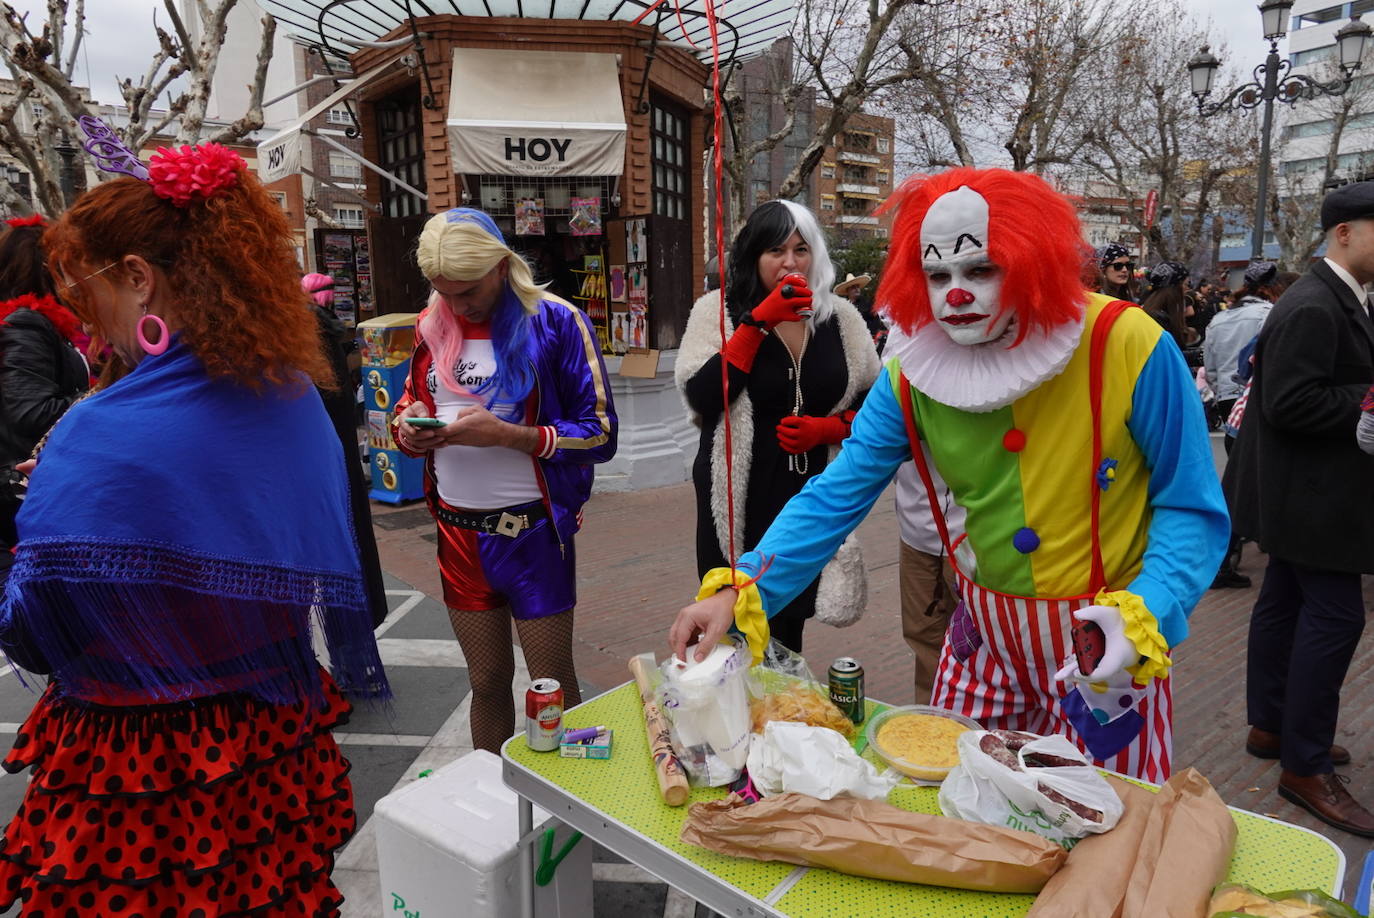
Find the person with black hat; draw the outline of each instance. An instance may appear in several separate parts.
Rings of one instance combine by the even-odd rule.
[[[1142,298],[1134,275],[1135,263],[1128,248],[1118,243],[1108,243],[1097,250],[1097,263],[1099,274],[1097,289],[1100,293],[1121,300],[1138,303]]]
[[[1249,406],[1223,479],[1236,533],[1256,540],[1270,559],[1251,617],[1247,660],[1248,752],[1259,757],[1281,759],[1278,793],[1332,826],[1366,837],[1374,837],[1374,815],[1352,797],[1332,767],[1350,762],[1349,751],[1334,745],[1341,687],[1365,624],[1360,574],[1374,572],[1374,458],[1360,451],[1351,435],[1357,424],[1362,399],[1374,374],[1374,323],[1370,320],[1365,285],[1374,281],[1374,182],[1359,182],[1332,191],[1322,203],[1321,226],[1326,235],[1326,254],[1281,296],[1259,332]]]

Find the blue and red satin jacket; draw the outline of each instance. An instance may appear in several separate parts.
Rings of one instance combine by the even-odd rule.
[[[546,295],[531,318],[531,354],[535,371],[535,383],[526,405],[525,424],[552,427],[556,433],[549,455],[531,457],[543,497],[561,542],[571,539],[580,526],[580,509],[590,496],[594,474],[592,465],[610,460],[617,450],[618,422],[599,342],[588,317],[580,310],[555,296]],[[394,418],[418,397],[434,415],[435,403],[424,381],[434,356],[416,328],[416,345],[403,396],[396,405]],[[434,496],[433,457],[427,457],[425,483],[427,495]]]

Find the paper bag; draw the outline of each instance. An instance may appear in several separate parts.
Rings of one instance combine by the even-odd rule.
[[[1152,918],[1166,915],[1172,918],[1205,918],[1211,890],[1225,878],[1238,834],[1233,816],[1210,784],[1196,769],[1190,768],[1171,777],[1158,794],[1144,830],[1139,851],[1128,881],[1122,918]]]
[[[991,892],[1032,893],[1040,890],[1068,856],[1062,847],[1031,833],[906,811],[879,801],[844,797],[825,801],[794,793],[786,793],[746,805],[736,796],[692,805],[682,831],[681,840],[727,855],[825,868],[852,875]]]
[[[1227,873],[1237,833],[1232,815],[1204,777],[1192,768],[1175,775],[1157,794],[1114,776],[1107,779],[1126,807],[1121,820],[1111,832],[1086,838],[1073,848],[1063,869],[1048,883],[1028,913],[1028,918],[1144,918],[1205,916],[1211,890]]]
[[[1122,779],[1110,776],[1105,779],[1124,805],[1124,812],[1114,829],[1104,834],[1092,835],[1080,841],[1071,849],[1064,865],[1045,886],[1027,914],[1027,918],[1120,918],[1130,873],[1124,866],[1134,862],[1151,812],[1156,801],[1156,793]]]

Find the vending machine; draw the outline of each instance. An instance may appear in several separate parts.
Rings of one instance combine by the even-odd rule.
[[[418,317],[415,313],[394,313],[357,323],[359,338],[366,418],[367,439],[372,475],[372,487],[368,495],[375,500],[395,504],[423,497],[423,478],[424,460],[408,457],[399,450],[391,434],[391,424],[395,411],[395,405],[403,393],[415,341],[414,327]]]

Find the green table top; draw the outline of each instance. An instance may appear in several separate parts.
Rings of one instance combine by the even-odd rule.
[[[800,870],[793,865],[729,857],[681,842],[679,836],[690,803],[723,798],[724,788],[693,788],[688,805],[674,809],[662,802],[647,747],[639,698],[634,683],[627,683],[566,712],[566,728],[606,725],[614,730],[613,756],[608,760],[573,759],[530,750],[520,735],[507,742],[502,750],[507,761],[555,787],[575,803],[626,826],[660,846],[688,860],[716,882],[731,886],[792,918],[818,918],[863,915],[867,918],[945,918],[959,914],[998,918],[1025,915],[1034,897],[1028,895],[992,894],[855,877],[820,868]],[[1239,832],[1228,879],[1266,890],[1313,888],[1338,893],[1344,872],[1344,856],[1336,844],[1307,829],[1232,808]],[[901,784],[888,796],[889,803],[911,811],[938,814],[937,788]],[[882,707],[869,700],[869,714]],[[788,879],[795,885],[778,889]]]

